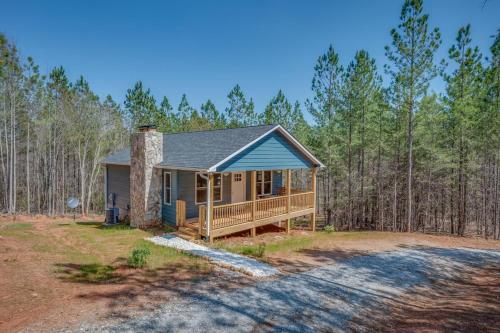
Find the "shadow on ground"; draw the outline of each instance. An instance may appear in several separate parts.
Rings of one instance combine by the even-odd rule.
[[[208,331],[261,331],[307,332],[328,331],[362,330],[412,330],[410,326],[404,326],[406,321],[429,315],[428,300],[435,300],[458,289],[477,289],[471,307],[480,302],[489,302],[488,307],[481,307],[467,317],[464,313],[468,310],[457,301],[468,297],[460,291],[447,303],[442,305],[441,315],[446,323],[439,327],[440,322],[429,322],[429,326],[413,326],[418,329],[465,327],[487,329],[482,323],[500,315],[498,303],[491,295],[497,293],[498,278],[498,269],[500,262],[500,252],[479,250],[425,248],[419,247],[369,255],[357,255],[348,257],[334,264],[314,269],[303,273],[287,275],[275,280],[258,282],[254,285],[229,291],[220,289],[225,284],[224,278],[214,279],[203,277],[194,282],[190,279],[172,278],[177,272],[178,267],[169,267],[155,273],[155,278],[151,280],[131,274],[128,278],[130,288],[116,293],[106,292],[80,295],[85,298],[107,298],[111,309],[118,303],[153,294],[159,289],[167,290],[175,301],[165,303],[150,314],[136,317],[103,327],[93,327],[94,331],[104,330],[120,332],[127,331],[151,331],[155,332],[174,331],[191,331],[203,327]],[[330,254],[318,252],[313,255],[329,258]],[[387,320],[394,311],[394,321]],[[476,278],[483,284],[472,283]],[[475,320],[477,325],[470,324],[470,320]],[[449,283],[450,289],[444,289]]]
[[[275,257],[270,257],[268,262],[280,268],[281,271],[287,273],[296,273],[308,271],[319,266],[322,266],[330,264],[334,264],[341,261],[358,256],[365,256],[370,254],[370,252],[357,250],[337,249],[331,249],[325,250],[324,249],[312,249],[302,249],[295,252],[297,255],[291,258]]]

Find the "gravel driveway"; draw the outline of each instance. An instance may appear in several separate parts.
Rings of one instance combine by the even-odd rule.
[[[150,314],[120,322],[99,326],[82,325],[80,330],[95,332],[269,332],[295,332],[346,331],[351,319],[362,310],[382,307],[384,302],[390,299],[397,301],[400,294],[417,285],[424,286],[430,284],[429,276],[436,278],[452,278],[458,274],[488,264],[500,265],[500,251],[485,250],[427,248],[413,248],[370,255],[356,256],[339,263],[314,269],[307,272],[284,276],[271,281],[263,281],[237,291],[183,298],[182,300],[165,304]]]

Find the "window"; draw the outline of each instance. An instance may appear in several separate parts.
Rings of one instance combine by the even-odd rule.
[[[234,174],[233,180],[236,182],[241,182],[242,180],[242,175],[241,173],[238,173]]]
[[[164,184],[163,189],[163,196],[164,204],[169,205],[171,204],[171,173],[169,172],[164,172],[163,180]]]
[[[257,186],[256,190],[257,196],[265,195],[269,195],[272,194],[272,171],[257,171],[256,174],[256,186]]]
[[[196,173],[195,184],[195,204],[202,204],[207,202],[208,188],[208,180],[202,177],[200,173]],[[219,173],[214,173],[214,183],[213,187],[214,191],[214,201],[216,202],[222,200],[222,175]]]

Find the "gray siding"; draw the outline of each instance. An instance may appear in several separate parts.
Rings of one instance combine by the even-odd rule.
[[[116,197],[115,201],[116,205],[119,209],[119,213],[120,219],[122,219],[129,214],[130,196],[130,166],[107,165],[106,169],[107,179],[107,191],[108,195],[111,193],[115,193]],[[112,206],[112,202],[107,202],[107,206],[110,207]]]
[[[186,201],[186,218],[192,218],[198,216],[199,205],[195,204],[195,171],[183,171],[179,170],[177,173],[177,182],[178,186],[177,197],[178,199]],[[230,173],[227,177],[223,175],[222,184],[222,202],[218,202],[214,204],[223,204],[231,202],[231,177]]]

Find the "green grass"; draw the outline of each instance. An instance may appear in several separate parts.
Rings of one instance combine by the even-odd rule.
[[[251,256],[259,258],[263,258],[266,251],[266,244],[263,243],[259,243],[261,244],[248,246],[248,245],[236,247],[232,248],[232,252],[235,252],[244,255]]]
[[[80,265],[70,264],[59,264],[56,273],[58,273],[63,280],[74,282],[87,283],[99,283],[108,281],[116,277],[114,273],[116,269],[110,265],[104,265],[100,263],[92,263],[90,264],[84,264]]]
[[[29,223],[13,223],[4,226],[4,230],[24,230],[33,228],[33,225]]]
[[[312,236],[294,236],[281,240],[269,242],[266,242],[264,246],[265,251],[262,251],[262,244],[242,245],[237,244],[233,244],[227,245],[219,243],[216,246],[224,249],[231,252],[261,258],[265,256],[265,254],[269,254],[286,251],[289,252],[299,251],[299,250],[310,247],[313,243],[316,235]]]
[[[126,265],[127,258],[135,247],[146,247],[150,252],[145,269],[150,270],[156,270],[168,266],[173,272],[176,265],[192,270],[200,271],[209,268],[206,260],[179,252],[173,249],[159,246],[144,240],[147,237],[153,236],[153,232],[146,231],[129,227],[125,225],[118,225],[104,228],[100,222],[77,222],[56,223],[40,228],[34,228],[34,223],[16,223],[0,225],[0,235],[18,240],[23,247],[41,257],[53,262],[60,277],[68,281],[93,282],[107,281],[113,277],[115,269],[122,265]],[[167,232],[171,231],[172,227],[165,227],[153,231]]]
[[[259,256],[259,244],[244,245],[242,244],[225,244],[221,242],[215,244],[215,247],[221,248],[231,252],[260,258],[265,257],[266,254],[275,254],[277,253],[293,255],[294,252],[298,252],[305,249],[310,249],[323,243],[327,242],[329,243],[338,240],[348,240],[367,239],[368,242],[371,239],[380,239],[386,237],[390,237],[391,233],[384,233],[380,232],[376,233],[368,231],[354,232],[332,232],[320,231],[311,235],[297,236],[286,236],[286,238],[279,240],[273,240],[265,243],[265,253]]]

